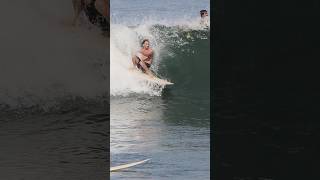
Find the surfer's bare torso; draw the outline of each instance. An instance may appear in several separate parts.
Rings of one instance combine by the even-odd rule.
[[[152,62],[153,50],[150,48],[147,49],[143,48],[136,54],[140,59],[140,60],[144,61],[146,64],[151,65]]]
[[[141,70],[145,73],[151,76],[154,76],[150,69],[149,69],[152,63],[153,56],[153,52],[152,48],[149,47],[149,40],[145,39],[142,43],[142,47],[132,58],[133,65],[137,67],[137,68]]]

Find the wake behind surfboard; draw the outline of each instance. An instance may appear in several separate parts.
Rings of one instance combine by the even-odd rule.
[[[110,172],[118,171],[132,167],[146,162],[150,160],[151,159],[147,159],[140,161],[127,164],[117,166],[113,167],[110,168]]]
[[[171,85],[175,84],[164,79],[161,79],[155,76],[156,77],[151,77],[144,73],[143,73],[140,71],[134,68],[132,68],[128,70],[130,70],[130,73],[134,74],[138,78],[140,78],[147,81],[147,82],[156,84],[162,86]]]

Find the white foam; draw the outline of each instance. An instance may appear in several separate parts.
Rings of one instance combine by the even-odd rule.
[[[163,87],[161,88],[153,86],[145,82],[145,80],[137,78],[131,73],[129,69],[133,67],[131,59],[133,54],[140,48],[140,39],[147,38],[151,41],[151,45],[154,50],[155,54],[154,58],[153,69],[156,71],[158,56],[160,50],[156,45],[155,40],[150,32],[148,26],[139,26],[135,28],[128,28],[127,26],[121,25],[112,24],[111,27],[110,50],[110,94],[114,96],[120,95],[124,96],[128,95],[132,93],[143,93],[151,95],[160,95]]]

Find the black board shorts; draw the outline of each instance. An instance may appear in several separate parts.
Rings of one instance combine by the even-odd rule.
[[[145,71],[140,64],[141,59],[137,56],[135,57],[139,60],[136,66],[137,66],[137,68],[144,72],[145,72]],[[148,68],[150,68],[151,65],[147,63],[145,63]]]

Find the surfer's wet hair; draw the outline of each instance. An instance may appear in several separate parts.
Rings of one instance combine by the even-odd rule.
[[[205,14],[206,12],[207,14],[207,10],[201,10],[200,13],[201,16]]]
[[[149,42],[149,43],[151,42],[147,39],[143,39],[142,43],[141,44],[142,47],[145,42]]]

